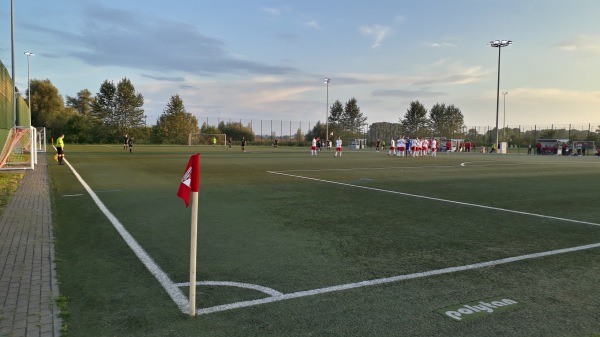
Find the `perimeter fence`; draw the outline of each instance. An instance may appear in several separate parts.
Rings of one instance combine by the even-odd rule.
[[[399,123],[379,122],[371,124],[366,124],[361,128],[352,132],[337,130],[335,126],[329,125],[319,121],[296,121],[206,117],[199,117],[199,124],[216,128],[226,125],[230,131],[232,127],[239,128],[240,134],[245,131],[251,134],[250,144],[257,145],[272,145],[276,139],[279,146],[309,146],[313,134],[322,138],[329,132],[329,138],[333,138],[343,134],[343,139],[354,138],[367,139],[367,146],[373,146],[378,139],[388,142],[401,136],[450,139],[460,139],[473,143],[477,146],[491,146],[496,137],[496,128],[491,126],[464,126],[458,130],[442,133],[424,127],[416,130],[407,130]],[[600,144],[600,122],[596,123],[548,124],[522,125],[509,125],[498,129],[498,142],[508,142],[509,147],[520,148],[526,148],[530,145],[535,145],[538,139],[553,139],[570,142],[579,141],[593,141]],[[227,136],[232,136],[234,142],[239,141],[238,137],[230,132]]]
[[[0,151],[3,148],[11,129],[17,126],[24,126],[29,127],[31,123],[28,105],[18,92],[16,94],[13,86],[13,82],[5,65],[0,60]],[[17,103],[15,109],[13,103],[16,95],[17,99]]]

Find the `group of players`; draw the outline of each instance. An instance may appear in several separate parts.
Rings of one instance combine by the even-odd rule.
[[[428,156],[429,154],[433,157],[437,157],[438,144],[437,140],[433,138],[429,140],[424,138],[420,140],[418,137],[412,138],[403,136],[396,139],[398,140],[391,139],[388,154],[388,156],[405,157],[411,157]],[[382,150],[382,144],[381,140],[377,140],[376,145],[376,151],[379,152]]]
[[[316,156],[319,150],[320,151],[321,149],[321,140],[318,138],[314,138],[312,139],[311,150],[311,156]],[[340,158],[341,157],[343,152],[342,143],[341,137],[337,137],[336,142],[335,151],[335,155],[333,156],[337,157],[339,153]],[[330,145],[328,145],[329,149]]]
[[[433,157],[437,157],[438,141],[433,138],[429,140],[424,138],[420,140],[418,137],[412,138],[403,136],[396,139],[398,140],[391,139],[388,154],[388,156],[405,157],[415,157],[431,155]],[[342,156],[342,141],[340,137],[336,138],[335,156]],[[313,138],[311,146],[311,156],[316,156],[318,152],[317,147],[319,140],[315,138]],[[381,140],[377,140],[376,145],[376,151],[381,152],[383,144]],[[445,146],[449,147],[451,145],[448,144]]]

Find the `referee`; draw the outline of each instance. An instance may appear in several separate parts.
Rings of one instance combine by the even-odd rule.
[[[64,139],[64,134],[60,134],[62,135],[57,139],[56,148],[57,148],[58,160],[59,164],[57,165],[63,165],[64,151],[64,144],[63,137]]]

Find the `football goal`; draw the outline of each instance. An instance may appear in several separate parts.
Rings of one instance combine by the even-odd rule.
[[[573,141],[573,150],[571,154],[576,155],[595,155],[596,153],[596,146],[594,141]]]
[[[37,130],[33,127],[15,127],[10,130],[2,151],[0,154],[0,170],[33,169],[37,159],[37,150],[36,146]]]
[[[201,145],[227,146],[227,139],[226,134],[217,134],[195,133],[190,133],[188,137],[188,146]]]

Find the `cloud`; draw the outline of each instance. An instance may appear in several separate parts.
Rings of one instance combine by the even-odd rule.
[[[369,26],[363,26],[359,27],[359,31],[364,35],[373,37],[375,41],[371,47],[376,48],[380,46],[382,41],[387,37],[391,30],[389,26],[384,26],[376,24]]]
[[[424,45],[424,46],[436,48],[445,47],[454,47],[455,45],[450,43],[444,42],[439,43],[437,42],[427,42],[422,44]]]
[[[280,9],[269,7],[260,7],[260,10],[272,16],[279,16],[282,12]]]
[[[555,46],[560,49],[564,51],[577,53],[585,55],[596,56],[600,56],[600,41],[599,43],[600,36],[582,35],[574,37],[558,42]]]
[[[318,29],[320,28],[319,24],[315,21],[314,20],[312,21],[306,22],[306,26],[313,28]]]
[[[455,75],[451,75],[443,77],[426,79],[422,80],[412,83],[413,86],[419,86],[435,84],[461,84],[472,83],[477,81],[483,78],[485,78],[485,74],[457,74]]]
[[[240,59],[230,52],[222,40],[203,34],[193,25],[146,16],[135,12],[109,8],[100,5],[87,7],[83,14],[85,24],[81,31],[68,35],[70,45],[77,46],[63,52],[95,67],[104,66],[129,67],[150,71],[165,72],[183,72],[197,75],[236,74],[282,74],[293,73],[297,70],[288,66],[280,66]],[[59,31],[48,31],[48,33],[64,39]]]
[[[147,78],[160,81],[179,82],[183,82],[186,80],[182,77],[178,77],[158,76],[154,76],[146,74],[141,74],[141,76]]]
[[[393,21],[395,22],[393,23],[400,23],[405,21],[405,17],[400,15],[399,15],[395,17],[394,17]]]
[[[448,94],[445,92],[435,92],[423,90],[405,90],[401,89],[395,90],[380,89],[372,92],[372,96],[383,97],[402,97],[406,98],[425,97],[431,97],[444,96]]]

